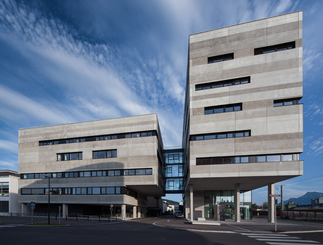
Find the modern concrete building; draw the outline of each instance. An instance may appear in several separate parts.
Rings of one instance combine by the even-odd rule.
[[[48,198],[50,196],[53,211],[57,212],[59,205],[63,210],[64,216],[79,213],[85,214],[104,213],[109,210],[110,204],[114,205],[114,212],[120,212],[123,219],[128,214],[133,213],[133,217],[142,217],[147,211],[158,212],[163,206],[160,197],[167,193],[183,193],[186,218],[192,219],[212,219],[231,218],[239,222],[241,218],[249,220],[251,205],[251,190],[268,185],[269,221],[273,221],[274,209],[274,183],[298,176],[303,174],[303,162],[298,158],[303,149],[303,108],[299,101],[302,97],[302,11],[191,35],[189,41],[188,66],[183,128],[183,149],[164,149],[156,114],[129,117],[19,130],[19,172],[21,176],[19,183],[20,196],[19,201],[22,205],[22,212],[26,212],[30,202],[36,202],[36,211],[46,211]]]
[[[186,157],[186,184],[185,191],[186,217],[191,219],[206,218],[218,218],[220,211],[240,222],[241,217],[248,218],[251,201],[250,191],[259,187],[268,186],[270,210],[269,221],[273,221],[274,197],[269,197],[274,191],[274,183],[298,176],[303,175],[303,162],[299,160],[299,155],[303,150],[303,105],[298,103],[302,96],[302,11],[191,35],[189,39],[189,53],[183,140]]]
[[[95,121],[19,130],[19,171],[21,178],[19,182],[20,196],[19,202],[22,206],[22,212],[26,213],[31,202],[36,202],[36,212],[47,212],[48,190],[49,183],[51,196],[50,201],[52,211],[57,213],[60,205],[64,215],[83,214],[95,214],[110,213],[110,205],[114,205],[114,213],[121,212],[121,217],[125,218],[127,213],[132,213],[134,217],[141,217],[146,213],[147,201],[147,196],[154,196],[159,197],[163,195],[164,185],[162,170],[162,152],[163,146],[156,114]]]
[[[17,172],[9,170],[0,170],[0,213],[19,213],[20,211],[20,206],[18,203],[18,183],[19,175]]]

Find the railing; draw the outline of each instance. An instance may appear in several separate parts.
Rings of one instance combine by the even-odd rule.
[[[312,210],[295,210],[291,211],[282,211],[282,213],[281,217],[285,219],[304,220],[314,220],[323,221],[323,210],[316,210],[318,211]]]
[[[107,215],[88,215],[72,214],[68,217],[59,217],[57,213],[50,213],[50,216],[52,220],[57,220],[59,219],[69,221],[67,220],[76,221],[98,221],[96,222],[107,221],[111,222],[113,221],[117,221],[121,219],[121,217],[117,215],[113,216]],[[0,216],[7,216],[26,217],[31,217],[31,214],[18,213],[8,212],[0,212]],[[43,219],[41,218],[45,218],[49,217],[47,212],[45,213],[37,212],[33,214],[33,217]],[[131,214],[127,214],[127,217],[131,218],[132,216]]]

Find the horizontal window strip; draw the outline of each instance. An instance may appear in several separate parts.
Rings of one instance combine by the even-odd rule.
[[[290,105],[294,105],[299,104],[300,98],[295,98],[297,99],[288,99],[278,100],[274,100],[274,107],[286,106]]]
[[[119,139],[130,138],[147,137],[151,136],[155,136],[157,135],[157,131],[146,131],[142,132],[138,132],[128,133],[118,134],[108,135],[94,136],[86,137],[74,138],[62,139],[43,141],[39,141],[39,145],[42,146],[49,145],[66,144],[73,143],[88,142],[93,141],[110,140]]]
[[[191,135],[190,140],[193,141],[207,140],[216,139],[234,138],[244,137],[248,137],[251,136],[251,132],[250,130],[246,130],[247,131],[245,131],[225,132],[209,134],[201,135]]]
[[[196,91],[210,89],[224,87],[231,86],[235,85],[246,84],[250,83],[250,75],[249,77],[245,77],[232,79],[220,81],[207,83],[199,84],[196,85],[195,88]]]
[[[97,159],[112,158],[117,158],[117,150],[102,150],[100,151],[93,151],[93,159]]]
[[[244,156],[223,157],[199,158],[196,158],[196,165],[203,165],[222,164],[232,164],[247,163],[251,163],[272,162],[293,161],[293,155],[291,154],[276,154],[274,155],[264,155]]]
[[[282,51],[290,49],[294,49],[295,47],[295,41],[292,42],[280,44],[264,47],[254,49],[254,55],[264,54],[269,53],[280,51]]]
[[[220,55],[216,56],[208,57],[208,64],[213,63],[214,63],[230,60],[234,59],[234,55],[233,53],[229,53],[229,54]]]
[[[205,115],[212,114],[223,113],[227,112],[240,111],[242,110],[242,103],[239,103],[235,104],[223,105],[219,106],[205,107],[204,113]]]
[[[136,198],[138,194],[134,191],[126,187],[74,187],[72,188],[49,188],[51,189],[45,188],[21,188],[21,195],[49,195],[47,194],[54,195],[118,195],[123,194],[131,196]]]
[[[32,173],[22,174],[20,175],[20,179],[43,179],[48,178],[47,176],[54,179],[57,178],[66,178],[93,177],[114,176],[129,176],[134,175],[132,176],[139,175],[152,175],[152,168],[146,168],[142,169],[124,169],[108,170],[86,171],[69,172],[47,173]]]
[[[78,160],[82,160],[83,155],[82,152],[76,152],[74,153],[58,153],[57,156],[57,161],[63,161]]]

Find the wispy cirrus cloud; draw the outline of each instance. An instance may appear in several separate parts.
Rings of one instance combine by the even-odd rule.
[[[11,152],[17,153],[18,151],[18,144],[15,142],[8,141],[4,140],[0,140],[0,149],[5,150]]]

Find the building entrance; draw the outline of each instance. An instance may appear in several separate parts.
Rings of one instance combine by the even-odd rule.
[[[204,218],[209,219],[221,220],[230,219],[235,219],[235,210],[234,191],[205,191],[204,196]],[[246,192],[241,192],[240,197],[240,209],[241,219],[247,219],[245,220],[251,219],[251,191],[244,191]]]

